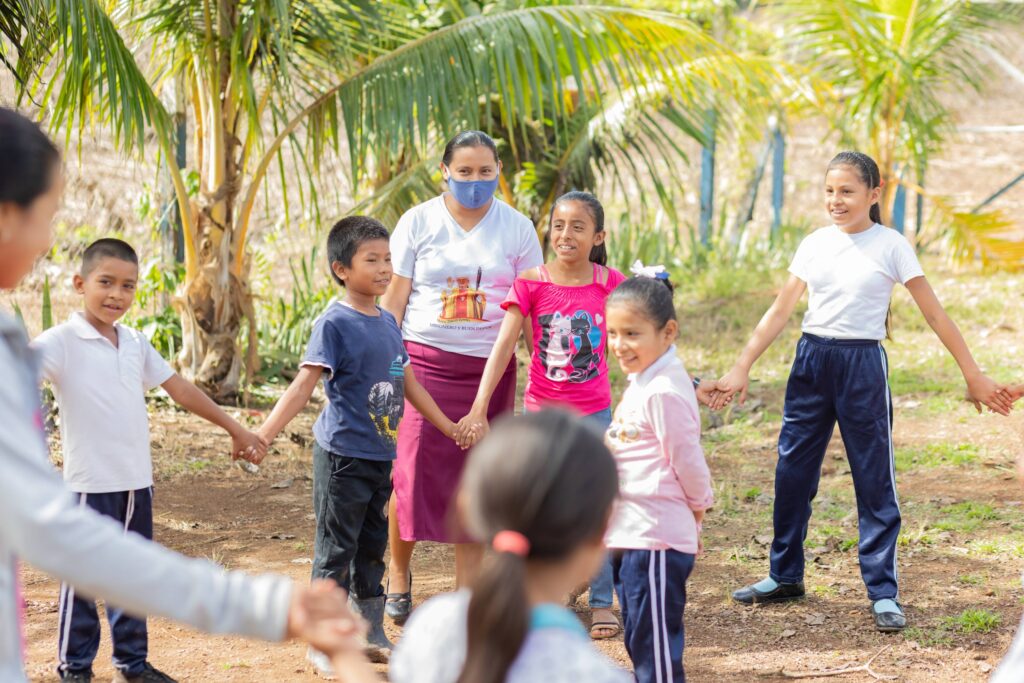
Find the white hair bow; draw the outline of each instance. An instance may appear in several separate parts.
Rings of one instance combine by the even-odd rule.
[[[632,265],[630,269],[633,275],[639,277],[645,277],[655,279],[668,279],[668,274],[663,265],[645,266],[639,258]]]

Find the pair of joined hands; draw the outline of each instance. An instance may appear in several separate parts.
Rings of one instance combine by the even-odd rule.
[[[979,372],[965,377],[966,385],[965,400],[973,404],[979,414],[983,410],[982,406],[988,407],[991,411],[1004,416],[1009,415],[1015,402],[1024,395],[1024,384],[1010,385],[998,383]],[[731,402],[737,393],[740,406],[745,403],[749,387],[749,372],[740,367],[735,367],[725,375],[716,381],[702,380],[697,390],[697,397],[700,402],[714,410],[719,410]]]
[[[270,442],[256,432],[240,427],[239,429],[231,433],[232,442],[231,451],[233,460],[246,460],[258,466],[266,456],[269,448]]]

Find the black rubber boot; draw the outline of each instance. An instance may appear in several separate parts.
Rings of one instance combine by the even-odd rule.
[[[368,623],[369,629],[367,636],[367,644],[366,653],[370,660],[376,663],[388,663],[393,646],[384,631],[383,624],[386,595],[376,597],[367,599],[357,599],[350,596],[349,601],[350,607]]]

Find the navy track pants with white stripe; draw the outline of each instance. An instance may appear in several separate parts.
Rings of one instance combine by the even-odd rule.
[[[62,584],[60,597],[58,642],[59,670],[65,672],[90,671],[100,643],[100,624],[96,603],[89,597],[78,594],[73,586]],[[153,536],[152,488],[106,493],[78,493],[79,502],[105,516],[113,518],[124,526],[126,533],[133,532],[151,540]],[[129,677],[140,675],[145,667],[148,651],[148,639],[146,619],[130,615],[108,603],[105,607],[111,633],[114,666]]]
[[[694,566],[695,555],[670,550],[617,550],[612,553],[613,580],[619,601],[624,629],[624,644],[633,664],[636,680],[640,683],[681,683],[685,681],[683,664],[684,634],[683,616],[686,603],[686,582]]]
[[[778,582],[793,583],[804,580],[804,548],[813,500],[817,491],[823,459],[835,425],[838,421],[854,483],[859,523],[859,557],[862,576],[871,601],[898,597],[896,552],[901,516],[896,492],[892,432],[892,411],[886,352],[880,342],[868,340],[840,340],[826,339],[805,333],[798,343],[796,355],[787,387],[776,471],[774,513],[774,539],[770,553],[771,577]]]

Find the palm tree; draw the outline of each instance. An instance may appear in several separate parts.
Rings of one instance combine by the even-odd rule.
[[[835,96],[821,101],[821,109],[846,145],[862,149],[878,161],[884,183],[881,205],[883,222],[889,223],[897,189],[900,184],[923,192],[921,175],[929,160],[955,133],[951,112],[942,95],[969,90],[980,92],[983,82],[982,49],[991,42],[994,29],[1020,14],[997,4],[953,0],[785,0],[778,6],[795,57],[834,89]],[[999,217],[956,212],[944,201],[933,204],[951,228],[956,253],[980,256],[990,262],[1020,263],[1021,250],[997,234],[1008,226]],[[918,174],[916,185],[911,180],[912,174]]]
[[[382,187],[396,195],[409,192],[390,180],[408,173],[437,142],[463,127],[478,127],[496,118],[510,132],[509,153],[520,159],[529,155],[515,141],[527,139],[526,122],[550,116],[556,136],[572,135],[573,89],[596,101],[656,83],[682,111],[702,111],[714,101],[715,91],[750,78],[729,53],[686,20],[666,14],[610,6],[534,6],[462,18],[452,25],[435,27],[421,20],[419,3],[324,0],[0,0],[17,29],[3,24],[9,43],[0,42],[0,55],[13,66],[21,92],[40,102],[53,130],[80,131],[97,121],[110,126],[123,150],[141,152],[152,134],[173,180],[184,232],[186,276],[179,297],[184,342],[178,360],[183,373],[216,399],[231,400],[238,390],[243,359],[237,343],[242,323],[249,321],[249,367],[255,365],[255,324],[248,281],[249,249],[254,206],[272,170],[315,205],[320,164],[328,152],[346,148],[348,171],[354,189]],[[200,182],[199,195],[191,199],[172,152],[170,117],[154,91],[168,78],[184,80],[193,127],[192,154]],[[285,174],[284,153],[288,152],[302,173]]]

